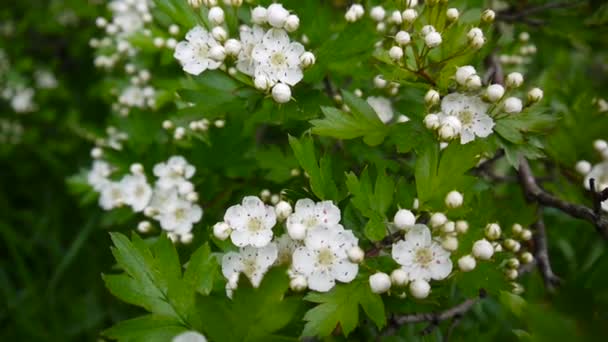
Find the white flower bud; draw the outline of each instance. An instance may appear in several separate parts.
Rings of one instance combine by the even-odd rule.
[[[430,286],[428,282],[424,280],[415,280],[411,282],[410,281],[409,288],[411,293],[414,298],[421,299],[427,298],[430,292]]]
[[[173,122],[169,120],[164,120],[162,123],[162,125],[163,129],[168,130],[172,129],[174,126]]]
[[[170,49],[175,49],[175,48],[177,44],[177,40],[173,38],[170,38],[166,40],[166,47]]]
[[[101,158],[103,155],[103,150],[101,148],[97,147],[96,147],[92,149],[90,153],[92,158],[97,159]]]
[[[371,18],[376,21],[379,22],[383,20],[386,14],[384,8],[380,6],[376,6],[371,9],[370,14]]]
[[[495,240],[500,238],[501,234],[501,230],[500,226],[496,223],[491,223],[486,226],[485,231],[485,236],[490,240]]]
[[[604,141],[606,140],[598,139],[593,142],[593,146],[595,150],[599,152],[603,152],[604,150],[608,149],[608,142]]]
[[[384,33],[386,30],[386,24],[383,22],[378,22],[376,26],[376,30],[381,33]],[[379,45],[381,44],[377,44],[377,46]]]
[[[409,44],[411,41],[411,37],[409,33],[405,31],[400,31],[396,34],[395,38],[395,42],[398,44],[403,46]]]
[[[280,199],[279,195],[275,194],[272,195],[270,200],[271,204],[276,205],[280,200]]]
[[[288,17],[289,13],[281,4],[273,3],[267,9],[267,17],[268,23],[272,26],[276,28],[283,28]]]
[[[440,33],[438,32],[431,32],[424,37],[427,47],[432,48],[439,46],[442,42],[442,38]]]
[[[226,240],[230,235],[232,231],[232,230],[229,225],[224,222],[219,222],[214,225],[213,229],[213,233],[216,238],[220,240]]]
[[[424,123],[427,128],[432,130],[436,130],[440,125],[440,120],[438,115],[434,114],[427,114],[424,119]]]
[[[408,274],[403,269],[399,268],[400,269],[396,269],[391,272],[390,278],[392,285],[399,287],[405,286],[408,282]]]
[[[523,76],[521,73],[517,72],[513,72],[509,74],[508,74],[506,78],[505,85],[506,83],[507,87],[513,88],[517,88],[521,86],[523,84],[524,80]]]
[[[441,228],[442,232],[446,233],[447,234],[455,232],[455,222],[451,221],[447,221]]]
[[[290,287],[293,291],[298,292],[300,292],[306,290],[308,286],[307,281],[307,280],[304,276],[300,275],[297,275],[291,279],[290,283]]]
[[[483,38],[484,36],[483,32],[480,28],[476,27],[472,27],[467,34],[467,38],[471,41],[472,40],[476,37],[480,37]]]
[[[586,175],[591,171],[592,165],[587,161],[582,160],[578,162],[577,163],[575,167],[576,171],[582,175]]]
[[[482,87],[482,82],[480,76],[476,75],[472,75],[467,79],[465,83],[465,87],[469,90],[476,90]]]
[[[347,11],[345,15],[345,19],[349,22],[354,22],[358,20],[364,15],[365,11],[362,5],[358,4],[353,4]]]
[[[448,251],[453,252],[457,250],[458,248],[459,243],[457,238],[453,236],[445,236],[442,240],[441,244],[444,249]]]
[[[210,49],[209,54],[210,58],[211,58],[217,61],[222,61],[225,59],[226,55],[224,47],[220,45],[215,45],[217,46],[214,46]]]
[[[410,120],[410,118],[405,115],[402,115],[402,114],[398,116],[397,121],[398,123],[402,123],[409,122]]]
[[[495,254],[496,253],[498,253],[503,251],[503,249],[502,245],[498,242],[494,241],[496,242],[492,242],[492,246],[493,246]]]
[[[523,229],[520,235],[521,239],[525,241],[529,241],[532,237],[533,236],[532,232],[528,229]]]
[[[294,240],[303,240],[306,236],[306,226],[303,225],[299,223],[292,223],[294,224],[290,224],[287,228],[287,232],[290,237]]]
[[[275,205],[275,212],[278,219],[281,221],[285,220],[293,211],[292,207],[288,202],[284,201],[281,201]]]
[[[509,269],[505,271],[505,275],[508,279],[513,280],[517,279],[518,275],[519,275],[517,270],[513,269]]]
[[[169,27],[169,33],[172,35],[177,35],[179,32],[179,26],[175,25],[176,24],[171,24]]]
[[[484,37],[477,36],[470,40],[470,46],[475,49],[480,49],[484,45],[486,40],[485,39]]]
[[[388,82],[381,76],[383,75],[376,75],[374,79],[374,85],[375,87],[380,89],[385,88],[388,84]]]
[[[529,252],[523,252],[520,257],[521,261],[525,264],[527,264],[533,261],[534,259],[533,255]]]
[[[403,20],[400,11],[393,11],[389,19],[392,23],[399,25],[402,24]]]
[[[391,286],[391,279],[386,273],[378,272],[369,277],[369,282],[372,292],[379,294],[387,292]]]
[[[513,223],[512,230],[511,228],[513,234],[516,235],[520,235],[523,230],[523,228],[520,224],[516,223],[514,225]]]
[[[520,264],[519,260],[516,258],[511,258],[507,260],[507,266],[510,268],[516,269],[519,268]]]
[[[475,269],[476,267],[476,260],[473,256],[469,255],[465,255],[458,259],[458,266],[461,271],[465,272],[469,272]]]
[[[530,38],[530,36],[528,32],[521,32],[518,37],[521,42],[527,42]]]
[[[274,100],[278,103],[286,103],[290,101],[291,97],[291,90],[289,86],[280,82],[273,87],[272,92],[272,96]]]
[[[425,36],[432,32],[436,32],[436,29],[431,25],[425,25],[421,28],[421,32],[420,30],[422,36]]]
[[[494,249],[490,242],[484,239],[476,241],[473,245],[472,250],[472,254],[477,258],[483,260],[488,260],[492,257],[494,253]]]
[[[139,175],[143,174],[144,169],[142,164],[138,163],[135,163],[130,166],[130,171],[132,174]]]
[[[211,33],[214,39],[221,42],[225,41],[227,39],[228,35],[226,31],[223,27],[219,26],[217,26],[212,29]]]
[[[144,234],[150,232],[152,227],[149,221],[142,221],[138,223],[137,229],[139,232]]]
[[[418,0],[405,0],[405,6],[409,8],[412,8],[418,5]]]
[[[153,45],[158,48],[160,48],[164,46],[165,42],[165,40],[161,37],[155,37],[153,40]]]
[[[430,220],[429,218],[429,223],[432,228],[438,228],[442,226],[448,221],[446,215],[442,213],[438,212],[431,215]]]
[[[198,193],[194,192],[190,192],[186,194],[186,200],[190,202],[194,203],[198,201],[199,197]]]
[[[469,226],[468,222],[463,220],[460,220],[456,222],[456,226],[455,228],[457,233],[462,234],[464,234],[468,232]]]
[[[489,86],[488,85],[486,92],[486,96],[489,101],[494,103],[495,102],[499,101],[504,95],[505,91],[503,86],[499,84],[493,84]]]
[[[414,210],[418,210],[419,208],[419,200],[418,198],[414,198],[412,205],[412,207]]]
[[[175,234],[177,233],[169,232],[171,233],[167,233],[167,236],[170,241],[174,244],[178,242],[179,242],[179,235]]]
[[[261,25],[265,24],[267,20],[267,9],[261,6],[256,6],[251,12],[251,19],[254,24]]]
[[[446,117],[442,120],[441,125],[438,132],[439,135],[442,140],[451,140],[459,135],[462,128],[460,120],[456,117],[451,115]]]
[[[300,24],[300,20],[298,16],[292,14],[287,17],[285,23],[284,27],[286,31],[290,32],[294,32],[298,29]]]
[[[192,243],[194,236],[193,238],[193,234],[189,233],[186,233],[179,236],[180,242],[183,244],[188,244]]]
[[[208,19],[211,23],[212,25],[217,26],[222,25],[224,22],[225,18],[223,9],[220,7],[215,6],[210,9],[208,13]]]
[[[394,46],[390,48],[389,53],[390,58],[396,61],[400,61],[404,54],[404,53],[402,48],[398,46]]]
[[[224,46],[225,52],[229,55],[233,56],[237,56],[240,52],[242,48],[242,45],[240,41],[235,39],[228,39],[225,44]]]
[[[521,100],[518,98],[514,97],[510,97],[505,100],[504,104],[504,108],[505,112],[512,114],[516,114],[521,112],[523,108],[523,104]]]
[[[414,215],[410,210],[405,209],[402,209],[398,210],[394,217],[394,223],[395,227],[401,230],[403,230],[415,224],[416,219]]]
[[[259,90],[266,91],[272,87],[273,85],[270,79],[266,76],[262,74],[255,77],[254,82],[254,86]]]
[[[528,93],[528,100],[533,103],[538,102],[541,100],[542,100],[544,94],[542,90],[539,88],[532,88]]]
[[[239,7],[243,4],[243,0],[229,0],[229,4],[234,7]],[[226,4],[226,1],[225,2]]]
[[[513,252],[517,252],[520,250],[521,246],[521,245],[519,242],[512,239],[506,239],[503,244],[505,248]]]
[[[271,196],[271,194],[270,190],[266,189],[263,189],[260,193],[260,198],[265,202],[269,200]]]
[[[450,21],[454,21],[458,20],[460,14],[457,8],[448,8],[446,12],[446,18]]]
[[[158,210],[152,207],[146,207],[144,210],[144,215],[148,217],[153,217],[157,215],[158,214]]]
[[[426,104],[429,106],[434,106],[438,104],[440,100],[440,95],[436,90],[432,89],[430,89],[425,95],[424,99]]]
[[[405,10],[402,13],[402,18],[404,22],[408,23],[412,23],[415,21],[418,16],[417,10],[410,8]]]
[[[350,261],[354,263],[360,263],[363,261],[365,256],[365,252],[359,247],[358,246],[354,246],[347,251],[347,254]]]
[[[496,15],[494,11],[490,9],[486,9],[482,14],[481,17],[482,21],[486,23],[490,23],[494,21]]]
[[[471,76],[476,75],[476,71],[474,67],[469,65],[470,66],[463,66],[458,68],[456,72],[455,77],[457,83],[464,86],[466,82]]]
[[[186,132],[184,127],[177,127],[174,132],[174,139],[176,140],[180,140],[184,138]]]

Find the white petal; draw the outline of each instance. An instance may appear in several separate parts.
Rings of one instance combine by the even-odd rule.
[[[331,226],[338,224],[341,218],[341,213],[339,208],[334,205],[332,201],[322,201],[324,202],[317,203],[314,210],[316,215],[321,222],[326,225]]]
[[[358,272],[358,265],[350,262],[346,258],[335,263],[333,267],[333,275],[338,281],[345,282],[349,282],[353,280],[356,276]]]
[[[417,224],[412,227],[405,236],[404,238],[408,243],[412,244],[417,247],[426,246],[430,245],[431,241],[431,233],[428,227],[424,225]]]
[[[322,226],[318,226],[308,230],[307,235],[305,239],[305,243],[306,247],[312,250],[318,250],[324,247],[329,246],[332,240],[333,235],[329,229]]]
[[[274,264],[278,256],[278,249],[275,243],[271,243],[264,247],[259,249],[256,259],[257,263],[263,268],[267,268]]]
[[[225,254],[222,258],[222,272],[225,278],[230,279],[231,276],[236,273],[240,273],[243,269],[242,258],[239,253],[230,252]]]
[[[199,75],[206,70],[208,64],[208,60],[201,60],[203,61],[190,62],[186,64],[184,64],[183,69],[186,72],[193,75]]]
[[[287,84],[292,86],[296,84],[302,80],[303,78],[303,74],[301,69],[297,68],[292,68],[284,70],[281,74],[281,72],[279,72],[280,77],[277,77],[279,81],[280,81]]]
[[[252,246],[260,248],[268,245],[272,239],[273,235],[273,234],[272,230],[260,230],[262,231],[258,231],[255,233],[249,233],[249,242]]]
[[[474,140],[475,139],[475,135],[471,129],[463,129],[460,134],[460,140],[461,144],[466,144]]]
[[[182,41],[177,44],[175,49],[174,56],[177,59],[181,62],[184,63],[191,61],[194,59],[194,52],[192,46],[187,42]]]
[[[315,271],[307,277],[308,283],[309,288],[316,291],[322,292],[326,292],[332,289],[335,285],[335,280],[329,272],[325,271]]]
[[[453,265],[451,260],[448,258],[446,259],[437,259],[429,268],[430,273],[432,279],[436,280],[440,280],[444,279],[451,273]]]
[[[295,271],[304,275],[310,275],[314,270],[314,266],[316,262],[316,254],[304,247],[298,247],[294,252],[292,258],[292,265]]]
[[[249,245],[252,238],[252,237],[249,231],[245,230],[236,230],[231,233],[230,237],[233,244],[239,247],[243,247]]]
[[[236,205],[229,207],[224,216],[224,221],[231,227],[238,230],[243,229],[247,221],[247,215],[245,211],[241,205]]]
[[[414,253],[411,245],[403,241],[399,241],[393,245],[392,250],[392,256],[395,261],[400,264],[405,266],[410,265],[414,262]]]
[[[494,126],[494,122],[490,116],[483,114],[478,114],[476,118],[476,120],[473,125],[473,129],[476,135],[480,137],[485,137],[489,136],[492,132]]]
[[[263,39],[262,44],[267,47],[274,51],[278,51],[283,50],[288,46],[290,42],[289,37],[286,31],[282,29],[270,29],[265,35]]]

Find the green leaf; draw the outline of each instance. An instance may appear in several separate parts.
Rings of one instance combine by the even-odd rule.
[[[431,199],[436,182],[436,177],[439,160],[439,144],[435,142],[428,144],[420,145],[417,151],[417,158],[415,168],[416,187],[417,189],[418,198],[421,204],[426,203],[430,197]]]
[[[163,342],[172,340],[172,338],[188,329],[179,323],[180,322],[171,317],[152,314],[120,322],[111,328],[102,332],[103,336],[120,341],[126,341],[133,342],[142,341],[140,342],[154,341]]]
[[[521,317],[523,313],[527,303],[523,298],[510,292],[504,291],[500,291],[500,302],[514,314],[519,317]]]
[[[192,255],[186,269],[184,276],[184,281],[191,289],[204,295],[208,295],[212,290],[215,277],[217,274],[218,267],[216,258],[212,254],[209,245],[206,243],[197,249]]]
[[[380,330],[386,323],[386,317],[382,298],[377,294],[373,293],[366,279],[358,279],[350,283],[338,285],[328,293],[309,293],[304,299],[308,301],[320,304],[307,312],[304,317],[306,324],[302,336],[313,336],[324,337],[329,336],[339,324],[346,338],[357,326],[359,322],[359,306],[361,306],[366,314],[375,324]]]

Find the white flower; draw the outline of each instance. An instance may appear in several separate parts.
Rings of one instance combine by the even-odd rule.
[[[306,231],[320,225],[331,227],[336,226],[340,222],[341,216],[340,209],[334,205],[331,201],[324,201],[316,203],[310,199],[301,199],[296,202],[294,209],[294,213],[289,216],[286,222],[286,225],[288,230],[302,227],[304,231],[304,235]]]
[[[264,37],[265,32],[261,27],[256,25],[252,28],[246,27],[246,29],[241,29],[240,34],[240,39],[242,48],[238,56],[236,68],[241,72],[250,76],[253,76],[255,71],[255,64],[252,53],[255,47],[261,43]]]
[[[411,293],[414,298],[421,299],[427,298],[430,292],[430,286],[428,282],[424,280],[420,279],[418,279],[411,282],[409,288]]]
[[[449,115],[456,116],[459,120],[461,124],[461,129],[460,133],[461,139],[461,144],[465,144],[475,139],[475,137],[480,137],[484,138],[490,135],[494,126],[494,122],[491,117],[486,114],[488,109],[488,104],[484,103],[478,96],[470,96],[458,93],[453,93],[444,97],[441,104],[442,114],[445,116]]]
[[[267,19],[269,24],[276,28],[281,28],[284,26],[289,15],[289,12],[281,4],[275,3],[270,5],[267,9]]]
[[[474,67],[469,65],[470,66],[464,66],[457,68],[457,70],[455,74],[455,78],[458,84],[465,86],[463,85],[465,85],[468,78],[474,75],[476,75],[476,71]]]
[[[269,78],[272,82],[281,82],[292,86],[300,82],[303,77],[300,61],[300,57],[305,51],[303,45],[297,42],[291,42],[285,30],[279,29],[270,29],[264,36],[261,43],[257,44],[253,49],[252,54],[255,64],[255,76],[264,75]]]
[[[335,286],[335,281],[346,282],[352,281],[356,276],[358,272],[358,265],[351,262],[348,258],[347,252],[352,248],[357,246],[358,240],[350,230],[344,230],[340,224],[333,227],[318,226],[308,231],[305,241],[305,246],[297,248],[293,255],[293,267],[295,271],[306,277],[310,289],[321,292],[327,292]]]
[[[195,331],[187,331],[175,336],[172,340],[172,342],[207,342],[207,339],[201,334]],[[200,7],[200,3],[198,6]]]
[[[210,54],[212,47],[221,46],[209,33],[209,32],[200,26],[196,26],[186,34],[186,41],[179,42],[175,48],[174,57],[179,60],[182,65],[185,72],[195,75],[198,75],[208,69],[212,70],[218,68],[222,63],[219,61],[212,59]]]
[[[251,19],[254,24],[261,25],[266,23],[267,19],[267,9],[261,6],[258,6],[251,10]]]
[[[504,104],[504,108],[505,112],[512,114],[515,114],[520,113],[523,107],[522,101],[519,98],[515,97],[509,97],[505,100]]]
[[[363,7],[359,4],[353,4],[347,11],[345,14],[345,19],[349,22],[355,22],[361,18],[364,15],[365,11]]]
[[[242,204],[230,207],[225,213],[224,220],[232,229],[230,237],[233,243],[237,246],[242,247],[250,245],[256,247],[262,247],[268,245],[272,239],[273,235],[272,229],[276,223],[276,215],[273,208],[264,204],[258,197],[252,196],[248,196],[242,199]]]
[[[405,10],[402,13],[402,19],[407,23],[412,23],[418,16],[417,10],[410,8]]]
[[[456,191],[451,191],[446,195],[445,202],[446,206],[450,208],[456,208],[461,206],[463,202],[463,196],[460,192]]]
[[[234,279],[235,275],[242,273],[250,280],[252,285],[257,288],[260,284],[265,274],[275,262],[278,254],[276,245],[271,243],[261,248],[257,248],[249,246],[240,248],[239,252],[230,252],[225,254],[222,259],[222,272],[225,278],[229,280]]]
[[[380,6],[374,6],[370,11],[370,15],[373,20],[378,21],[378,22],[383,20],[386,14],[384,8]]]
[[[435,31],[432,31],[425,35],[424,39],[427,47],[432,48],[439,46],[442,42],[442,37],[440,33]]]
[[[503,86],[499,84],[492,84],[487,87],[486,95],[489,101],[492,102],[496,102],[502,98],[504,94],[505,91]]]
[[[372,97],[367,97],[367,102],[372,108],[376,113],[380,119],[383,123],[387,123],[391,121],[394,116],[394,112],[390,100],[384,97]]]
[[[409,44],[411,41],[411,37],[409,33],[405,31],[400,31],[396,34],[395,39],[396,43],[403,46]]]
[[[222,8],[217,6],[214,6],[209,10],[208,15],[208,19],[213,25],[217,26],[223,24],[224,20],[225,20],[225,16],[224,12]]]
[[[108,182],[102,187],[100,191],[99,204],[104,210],[110,210],[121,206],[125,203],[125,199],[126,195],[123,188],[122,184],[119,182]]]
[[[470,255],[466,255],[460,258],[459,257],[458,263],[459,269],[464,272],[468,272],[473,270],[476,266],[476,261],[474,257]]]
[[[395,261],[401,265],[403,270],[407,273],[410,280],[423,280],[428,281],[432,279],[437,280],[445,279],[452,272],[452,262],[450,259],[450,253],[444,249],[441,245],[432,239],[430,230],[424,225],[416,225],[408,231],[403,240],[393,244],[392,251],[392,256]]]
[[[276,260],[275,265],[287,265],[291,264],[292,260],[292,256],[295,249],[301,246],[301,243],[292,239],[288,234],[283,234],[274,241],[277,247],[278,251],[278,256]]]
[[[109,163],[102,160],[95,160],[92,167],[87,176],[87,180],[88,184],[92,186],[96,191],[101,191],[110,180],[108,178],[112,172],[112,168]]]
[[[291,88],[287,85],[283,83],[277,83],[272,89],[272,96],[274,100],[278,103],[286,103],[290,101],[291,99]],[[257,77],[256,76],[256,81],[257,81],[259,77]],[[265,77],[263,74],[261,77]]]
[[[608,160],[603,162],[595,165],[586,176],[584,180],[584,187],[589,190],[590,185],[589,182],[592,177],[595,181],[596,191],[602,191],[608,187]],[[602,206],[603,210],[608,211],[608,200],[602,202]]]
[[[515,88],[520,87],[523,83],[524,79],[522,74],[518,72],[513,72],[509,74],[508,74],[505,82],[508,87]]]
[[[37,108],[33,101],[34,93],[35,95],[34,89],[30,88],[21,88],[16,90],[15,89],[15,93],[11,99],[11,106],[15,112],[20,113],[25,113],[33,111]]]
[[[161,226],[164,230],[174,233],[178,235],[183,235],[189,233],[192,229],[193,225],[201,220],[203,214],[203,210],[199,206],[180,198],[173,192],[173,195],[167,202],[165,207],[161,208],[159,219]]]
[[[475,242],[472,249],[472,252],[475,257],[482,260],[489,260],[492,256],[494,252],[494,249],[490,242],[484,239],[482,239]]]
[[[153,169],[154,176],[160,177],[156,183],[157,186],[163,189],[168,189],[184,187],[187,184],[192,184],[186,180],[189,179],[195,174],[195,167],[189,164],[183,156],[173,156],[165,163],[160,163],[155,165]]]
[[[413,213],[409,210],[403,209],[399,209],[401,210],[398,210],[394,217],[394,224],[398,229],[403,230],[415,224],[416,219]]]
[[[391,280],[389,276],[385,273],[381,272],[377,272],[369,277],[369,282],[372,292],[379,294],[387,292],[391,286]]]
[[[121,181],[125,194],[125,198],[124,200],[125,204],[130,205],[135,212],[141,212],[147,207],[152,197],[152,189],[148,183],[145,176],[141,174],[135,175],[126,175]]]
[[[58,83],[58,82],[53,73],[47,70],[39,70],[35,72],[36,83],[38,88],[45,89],[53,89],[57,87]]]

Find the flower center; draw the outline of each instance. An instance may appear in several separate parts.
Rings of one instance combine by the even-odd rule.
[[[250,259],[244,259],[243,262],[243,273],[245,273],[247,275],[251,275],[255,273],[257,268],[256,260],[252,258]]]
[[[121,193],[120,189],[113,189],[111,193],[111,195],[114,200],[118,200],[122,198],[122,191]]]
[[[318,253],[317,260],[318,258],[318,263],[323,266],[328,266],[333,264],[334,262],[335,257],[334,255],[329,248],[322,248]]]
[[[311,228],[317,225],[318,224],[318,220],[313,216],[311,216],[302,223],[308,228]]]
[[[141,185],[136,187],[135,194],[136,197],[143,197],[145,193],[145,189],[143,185],[142,187]]]
[[[468,110],[464,110],[459,113],[458,117],[460,121],[463,126],[468,126],[472,124],[474,116],[472,112]]]
[[[196,52],[197,56],[201,59],[206,59],[208,56],[209,50],[206,44],[200,44],[197,49]]]
[[[186,215],[186,211],[182,208],[179,208],[174,211],[174,216],[176,220],[180,221],[184,219]]]
[[[275,52],[271,57],[271,62],[273,66],[277,67],[282,66],[285,64],[286,64],[287,59],[285,55],[281,52]]]
[[[433,255],[432,251],[428,248],[419,248],[416,252],[416,263],[423,265],[427,265],[431,263],[433,260]]]
[[[260,219],[258,218],[251,218],[248,223],[247,226],[248,230],[254,233],[263,230],[263,225]]]

